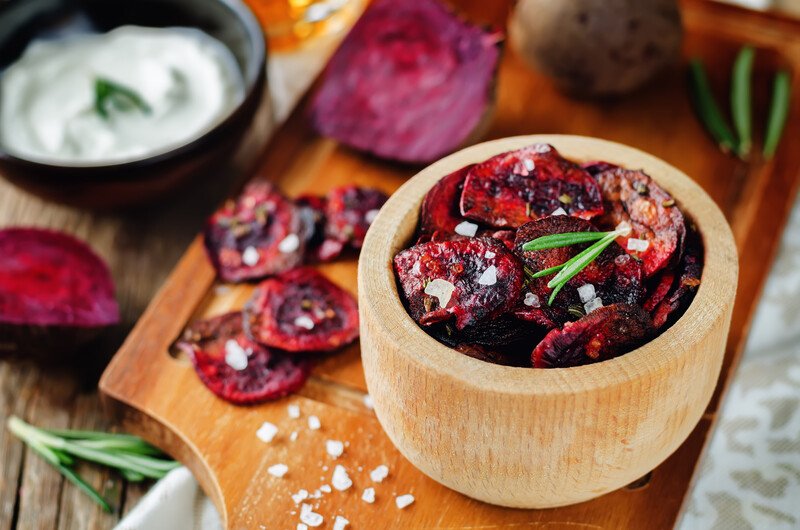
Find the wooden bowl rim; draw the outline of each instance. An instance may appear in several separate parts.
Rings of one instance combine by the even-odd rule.
[[[738,278],[738,256],[732,232],[720,209],[698,184],[678,169],[654,156],[623,144],[595,138],[571,135],[526,135],[493,140],[465,148],[434,163],[416,174],[392,195],[373,222],[360,254],[358,276],[359,303],[364,323],[367,311],[379,314],[379,318],[370,318],[369,322],[413,361],[462,385],[497,394],[533,396],[576,394],[628,384],[649,374],[662,372],[672,364],[684,362],[685,353],[703,338],[713,322],[725,318],[727,304],[733,304]],[[681,318],[667,330],[645,345],[617,358],[594,364],[569,368],[537,369],[501,366],[466,356],[442,344],[425,333],[407,313],[398,293],[392,263],[395,253],[404,246],[416,226],[420,204],[425,194],[440,178],[468,164],[482,161],[495,154],[519,148],[537,142],[549,143],[568,159],[579,161],[602,160],[630,168],[641,168],[675,197],[683,212],[695,221],[704,243],[705,261],[701,284],[692,303]],[[412,215],[414,220],[411,228],[402,233]]]

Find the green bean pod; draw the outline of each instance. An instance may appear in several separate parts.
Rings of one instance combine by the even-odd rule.
[[[785,124],[788,117],[790,98],[790,73],[784,70],[777,73],[774,79],[771,105],[766,130],[765,140],[763,148],[763,155],[765,159],[769,159],[773,157],[780,141]]]
[[[738,155],[743,158],[748,156],[751,148],[752,140],[752,113],[751,92],[752,70],[755,54],[754,48],[750,46],[745,46],[740,51],[734,63],[732,73],[731,96],[731,113],[735,129],[738,136]]]
[[[711,91],[702,61],[696,57],[690,63],[690,86],[696,110],[703,124],[723,152],[737,151],[737,142],[721,113]]]

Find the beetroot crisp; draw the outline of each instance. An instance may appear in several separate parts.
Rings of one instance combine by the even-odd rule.
[[[430,336],[466,355],[492,363],[543,368],[578,366],[613,358],[644,344],[677,320],[691,302],[701,282],[703,256],[702,239],[670,194],[642,171],[629,170],[600,160],[579,165],[562,157],[551,145],[535,144],[463,168],[443,177],[422,200],[418,227],[411,246],[395,254],[394,267],[399,289],[409,314]]]
[[[472,25],[454,14],[440,0],[375,0],[351,30],[329,63],[312,104],[311,121],[316,130],[345,144],[384,158],[412,163],[425,163],[433,161],[465,144],[481,125],[493,99],[494,79],[500,55],[501,32]]]

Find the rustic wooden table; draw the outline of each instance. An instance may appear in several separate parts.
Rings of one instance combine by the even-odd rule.
[[[129,484],[116,474],[90,466],[79,467],[79,472],[117,508],[114,513],[106,514],[77,488],[67,484],[56,470],[22,445],[4,426],[9,415],[19,416],[34,424],[51,427],[106,430],[113,428],[102,407],[96,387],[100,373],[202,225],[204,218],[246,175],[275,125],[286,116],[320,69],[338,40],[337,34],[315,40],[302,50],[270,57],[268,92],[246,142],[225,170],[202,179],[187,189],[154,205],[123,212],[95,212],[79,210],[44,201],[0,180],[0,226],[31,225],[56,228],[73,234],[89,243],[109,264],[116,283],[123,323],[105,338],[87,347],[69,366],[45,368],[23,360],[0,360],[0,529],[109,529],[135,505],[151,484]]]

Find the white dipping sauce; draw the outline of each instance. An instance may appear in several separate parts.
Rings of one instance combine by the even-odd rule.
[[[38,41],[31,44],[19,60],[7,69],[0,80],[0,144],[10,153],[21,158],[58,164],[95,165],[133,161],[168,151],[200,136],[229,115],[243,98],[243,79],[232,53],[221,43],[199,30],[188,28],[151,28],[128,26],[103,34],[83,35],[59,41]],[[147,109],[110,107],[105,118],[96,109],[96,83],[98,79],[107,80],[132,91],[146,104]]]

